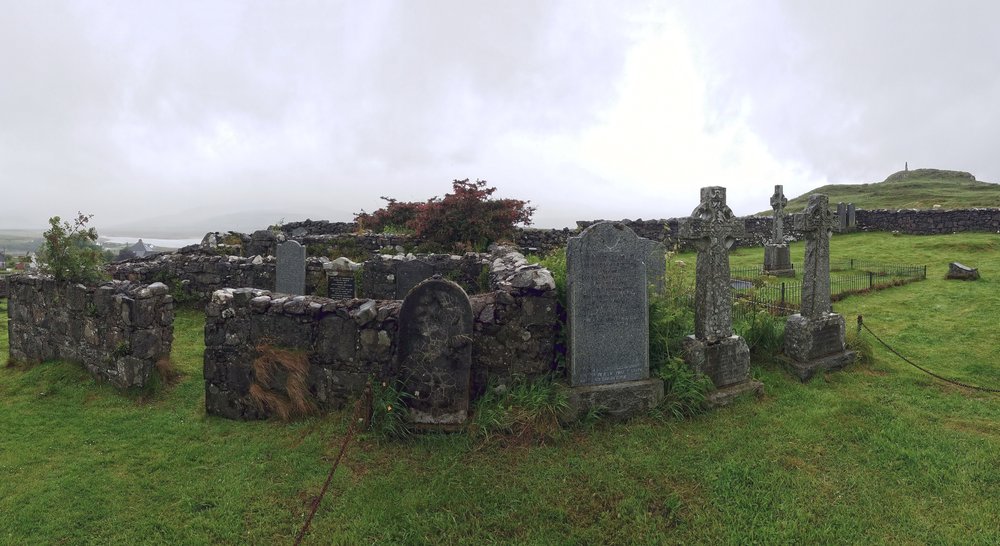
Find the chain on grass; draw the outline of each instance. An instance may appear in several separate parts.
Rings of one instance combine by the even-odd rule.
[[[867,326],[863,321],[863,317],[859,314],[857,320],[859,334],[863,328],[888,350],[912,366],[925,373],[945,382],[969,389],[993,393],[1000,393],[1000,389],[991,388],[967,384],[954,380],[946,378],[922,367],[913,362],[884,341]]]

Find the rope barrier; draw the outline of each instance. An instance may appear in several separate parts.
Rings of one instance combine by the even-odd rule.
[[[994,393],[1000,393],[1000,389],[996,389],[967,384],[954,380],[946,378],[922,367],[913,362],[899,352],[884,341],[865,324],[864,324],[862,315],[858,315],[857,321],[858,327],[858,332],[860,335],[862,328],[870,334],[887,349],[907,363],[921,371],[942,381],[959,386],[964,388]]]
[[[350,424],[337,456],[328,474],[319,494],[314,501],[308,516],[294,543],[295,546],[299,546],[308,530],[321,502],[325,495],[349,443],[357,433],[359,423],[368,426],[372,399],[372,389],[370,381],[366,386],[362,397],[356,401],[353,410]]]

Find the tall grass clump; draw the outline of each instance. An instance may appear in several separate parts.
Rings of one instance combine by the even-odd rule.
[[[734,324],[734,331],[746,340],[752,357],[757,361],[772,361],[777,354],[782,351],[784,340],[784,329],[786,318],[775,316],[768,312],[761,310]]]
[[[408,421],[408,411],[405,399],[412,396],[404,391],[402,382],[398,380],[371,382],[371,416],[369,424],[369,431],[379,436],[392,439],[404,438],[410,434],[410,430],[407,425]]]
[[[531,381],[521,380],[509,386],[490,386],[482,397],[475,404],[475,414],[469,429],[471,436],[489,442],[493,440],[516,445],[543,444],[558,437],[562,430],[558,419],[569,407],[567,396],[549,378]]]

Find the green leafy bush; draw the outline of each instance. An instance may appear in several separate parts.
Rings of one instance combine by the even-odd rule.
[[[107,276],[101,267],[104,261],[101,249],[96,243],[98,236],[95,228],[86,226],[93,216],[79,213],[73,223],[63,222],[58,215],[49,219],[50,229],[43,233],[44,240],[40,252],[40,258],[44,272],[51,274],[56,280],[91,284],[105,280]]]

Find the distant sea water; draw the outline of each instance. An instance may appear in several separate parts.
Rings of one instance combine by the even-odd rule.
[[[193,244],[197,244],[201,242],[201,238],[191,239],[168,239],[148,238],[142,237],[143,242],[153,246],[158,249],[176,249]],[[100,240],[106,242],[117,244],[126,244],[130,245],[136,243],[140,237],[112,236],[101,236]]]

